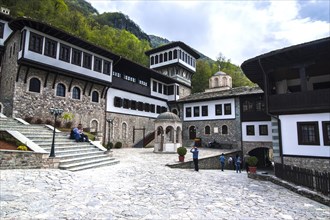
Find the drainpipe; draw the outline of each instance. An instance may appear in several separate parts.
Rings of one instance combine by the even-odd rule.
[[[267,76],[265,72],[261,63],[261,59],[259,57],[258,62],[260,67],[263,74],[264,83],[265,87],[264,91],[265,93],[265,98],[266,114],[273,118],[277,119],[278,123],[278,127],[279,143],[280,156],[281,160],[281,164],[283,164],[283,157],[282,144],[281,127],[281,121],[279,117],[270,113],[269,112],[269,100],[268,102],[269,92],[267,80]]]

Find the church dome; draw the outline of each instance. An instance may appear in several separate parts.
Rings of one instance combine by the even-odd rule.
[[[181,121],[179,117],[175,114],[171,112],[165,112],[160,114],[159,114],[156,120],[154,121],[166,121],[164,120],[169,121]]]

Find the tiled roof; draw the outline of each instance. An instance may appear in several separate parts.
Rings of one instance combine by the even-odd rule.
[[[242,87],[238,87],[227,90],[212,92],[195,93],[183,98],[179,99],[178,102],[184,102],[203,101],[208,100],[221,99],[230,97],[234,97],[246,95],[257,94],[261,94],[264,92],[258,87],[249,87],[246,86]]]

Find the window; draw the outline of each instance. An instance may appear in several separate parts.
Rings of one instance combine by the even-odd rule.
[[[177,60],[177,50],[174,50],[173,56],[175,60],[176,58]]]
[[[260,100],[261,101],[257,101],[256,104],[256,111],[264,111],[265,110],[265,106],[264,102]]]
[[[168,55],[166,51],[164,54],[164,62],[168,61],[167,60],[167,57]]]
[[[43,37],[34,33],[31,32],[29,46],[29,50],[36,52],[41,54],[42,53],[43,41]]]
[[[330,146],[330,121],[323,121],[322,123],[323,133],[324,145]]]
[[[144,106],[143,102],[137,102],[137,108],[139,111],[143,111],[144,107]]]
[[[98,103],[99,101],[99,93],[97,91],[93,91],[92,94],[92,102]]]
[[[156,55],[155,58],[155,64],[158,64],[158,55]]]
[[[160,63],[163,62],[163,54],[160,54],[159,57],[159,61]]]
[[[117,107],[122,107],[122,99],[119,97],[114,97],[114,106]]]
[[[156,110],[156,111],[159,115],[161,112],[161,107],[157,105]]]
[[[104,59],[103,68],[103,73],[107,75],[110,75],[111,65],[112,64],[108,61],[105,61]]]
[[[76,87],[75,86],[72,90],[72,98],[75,99],[81,100],[80,99],[81,95],[81,91],[80,88]]]
[[[56,96],[65,97],[66,93],[66,89],[64,84],[60,83],[58,85],[57,83],[56,92]]]
[[[51,57],[56,58],[57,46],[57,42],[53,40],[46,38],[45,41],[45,46],[44,55]]]
[[[126,99],[124,99],[123,102],[123,108],[128,109],[130,106],[130,100]]]
[[[82,52],[76,49],[72,49],[72,59],[71,63],[76,65],[81,66],[81,56]]]
[[[157,82],[153,81],[153,91],[156,92],[157,92]]]
[[[205,134],[208,135],[210,134],[210,126],[205,126],[205,130],[204,128],[205,132]]]
[[[169,51],[169,60],[172,60],[172,51]]]
[[[200,116],[199,107],[200,106],[195,106],[194,109],[194,117],[199,117]]]
[[[151,61],[151,65],[154,65],[154,57],[152,55],[151,59],[150,63]]]
[[[156,105],[152,104],[150,106],[150,112],[154,113],[155,111],[155,106]]]
[[[179,85],[178,87],[177,85],[176,90],[177,95],[179,95]]]
[[[88,68],[86,69],[91,69],[92,57],[92,55],[87,53],[84,53],[83,56],[83,67]]]
[[[158,83],[158,93],[162,93],[163,89],[162,90],[163,86],[161,83]]]
[[[222,128],[222,134],[228,134],[228,127],[225,125],[223,125]]]
[[[97,57],[94,57],[94,71],[101,72],[102,72],[102,59]]]
[[[320,144],[319,137],[318,122],[297,122],[298,136],[298,144],[301,145],[318,145]]]
[[[131,99],[131,104],[130,108],[133,110],[136,110],[137,106],[136,108],[136,101],[132,100]]]
[[[168,95],[168,86],[164,85],[164,94],[167,95]]]
[[[70,62],[70,54],[71,48],[68,46],[61,44],[60,47],[60,54],[59,59],[66,62]]]
[[[246,135],[250,136],[254,136],[255,134],[255,130],[254,125],[247,125],[246,128]]]
[[[168,95],[173,95],[174,93],[174,86],[172,85],[170,86],[168,86]]]
[[[161,106],[161,112],[164,113],[162,112],[167,112],[167,108],[163,106],[162,108]]]
[[[186,110],[186,117],[191,117],[191,107],[187,107]]]
[[[215,105],[215,115],[222,115],[222,104],[217,104],[219,105]]]
[[[116,77],[121,78],[121,73],[120,73],[113,71],[112,75]]]
[[[1,22],[0,23],[0,38],[3,38],[4,30],[4,28],[5,24]]]
[[[31,78],[29,84],[29,91],[31,92],[35,92],[40,93],[40,91],[41,83],[39,79],[35,78]]]
[[[202,116],[208,116],[208,106],[202,106]]]
[[[253,103],[249,101],[244,101],[243,104],[243,112],[246,112],[253,111]]]
[[[227,115],[231,115],[231,104],[224,104],[224,114]]]
[[[260,136],[267,135],[268,135],[268,126],[266,125],[259,125],[259,134]]]
[[[144,110],[145,112],[149,112],[150,110],[150,104],[146,103],[144,105]]]

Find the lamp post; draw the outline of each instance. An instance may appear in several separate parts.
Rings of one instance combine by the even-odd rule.
[[[56,122],[57,116],[59,116],[63,113],[63,109],[55,108],[50,108],[49,111],[51,114],[55,116],[53,133],[53,137],[52,141],[51,150],[49,157],[55,157],[55,138]]]
[[[106,120],[108,123],[108,128],[109,132],[108,133],[108,143],[110,143],[111,137],[111,132],[110,128],[111,130],[110,124],[113,124],[113,119],[106,119]]]

